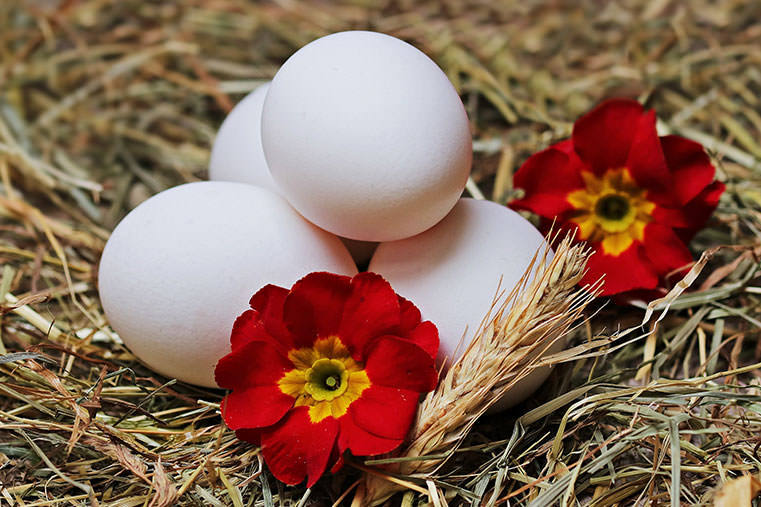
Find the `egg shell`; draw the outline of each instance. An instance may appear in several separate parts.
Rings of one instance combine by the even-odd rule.
[[[434,225],[448,213],[461,195],[469,174],[472,157],[472,145],[467,116],[459,96],[446,76],[432,60],[416,48],[391,36],[365,31],[348,31],[323,37],[303,47],[290,57],[274,77],[266,98],[262,115],[262,142],[267,161],[274,179],[289,202],[310,221],[335,234],[353,239],[369,241],[388,241],[412,236]]]
[[[261,118],[263,105],[270,83],[266,82],[241,100],[226,117],[219,129],[212,148],[209,166],[209,179],[213,181],[227,181],[254,184],[278,192],[267,165],[261,143]]]
[[[440,340],[439,363],[448,358],[448,364],[460,357],[474,336],[497,294],[498,287],[507,294],[517,285],[538,250],[549,248],[543,237],[533,225],[518,214],[506,207],[493,202],[465,198],[460,200],[451,212],[439,223],[430,229],[416,236],[398,241],[381,243],[372,258],[368,269],[384,276],[399,294],[415,303],[421,311],[423,318],[431,321],[438,327]],[[501,404],[503,409],[522,400],[544,381],[549,373],[549,367],[536,370],[516,385]]]
[[[261,118],[263,105],[270,83],[268,82],[261,85],[245,97],[236,105],[223,122],[218,132],[212,148],[209,166],[209,179],[213,181],[226,181],[244,183],[260,186],[278,193],[281,193],[273,179],[267,165],[261,142]],[[367,242],[341,238],[357,265],[366,265],[377,246],[377,242]]]
[[[110,324],[134,354],[152,369],[166,376],[202,386],[215,387],[213,371],[218,360],[230,350],[230,334],[235,318],[247,309],[249,298],[266,283],[289,287],[309,272],[326,271],[352,276],[357,272],[349,253],[337,238],[306,221],[280,196],[268,190],[251,185],[226,182],[199,182],[178,186],[155,195],[130,212],[114,230],[104,249],[99,268],[99,293]]]

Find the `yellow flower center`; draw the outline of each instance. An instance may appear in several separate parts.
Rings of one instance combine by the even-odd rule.
[[[603,250],[606,254],[617,256],[628,249],[635,240],[642,241],[644,237],[644,229],[650,221],[655,204],[645,198],[646,191],[636,185],[627,168],[608,171],[599,178],[593,172],[582,171],[585,188],[571,192],[566,199],[577,211],[571,220],[578,225],[580,239],[596,242],[601,242]]]
[[[352,359],[348,350],[336,335],[318,339],[312,347],[291,350],[288,356],[296,368],[285,373],[278,382],[278,386],[282,392],[295,398],[294,406],[308,406],[311,423],[316,423],[330,416],[337,418],[343,416],[347,411],[350,404],[361,396],[362,392],[371,385],[369,378],[361,365]]]
[[[303,389],[316,400],[320,401],[325,400],[331,400],[341,395],[346,391],[349,373],[341,360],[334,359],[322,358],[314,362],[311,368],[305,371],[305,376],[306,382]]]

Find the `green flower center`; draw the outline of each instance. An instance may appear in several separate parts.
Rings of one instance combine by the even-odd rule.
[[[341,379],[336,375],[332,375],[324,379],[324,384],[327,389],[332,390],[330,391],[336,390],[339,388]]]
[[[595,214],[605,219],[616,221],[621,220],[627,216],[630,210],[630,203],[628,198],[618,194],[608,194],[598,200],[595,206]]]
[[[320,401],[325,400],[329,401],[339,396],[345,392],[348,386],[348,381],[349,373],[346,369],[344,362],[336,359],[322,358],[314,362],[310,368],[306,370],[305,375],[306,383],[304,387],[305,391],[316,400]]]

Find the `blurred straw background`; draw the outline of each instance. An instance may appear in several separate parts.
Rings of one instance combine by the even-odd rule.
[[[432,495],[437,505],[707,505],[727,494],[733,478],[761,473],[761,315],[758,267],[761,239],[761,3],[751,0],[498,1],[478,0],[437,1],[385,0],[248,2],[241,0],[3,0],[0,4],[0,444],[0,505],[155,505],[330,505],[336,503],[361,474],[355,467],[319,482],[312,491],[281,485],[263,470],[256,451],[222,426],[217,408],[222,392],[203,390],[155,376],[122,347],[106,323],[96,295],[97,261],[109,233],[121,217],[145,198],[170,186],[205,178],[211,142],[224,116],[239,99],[270,77],[295,49],[321,35],[347,29],[371,29],[403,38],[430,55],[445,71],[460,92],[471,119],[475,153],[472,192],[503,203],[512,196],[511,174],[529,155],[568,135],[574,119],[607,96],[635,97],[658,111],[662,129],[703,142],[728,189],[713,220],[691,245],[697,257],[710,248],[701,276],[642,340],[631,334],[611,344],[609,353],[558,366],[545,387],[525,403],[504,414],[484,416],[444,466],[427,478],[401,477],[417,488],[391,498],[389,505],[425,505],[430,483],[444,496]],[[601,307],[576,337],[582,343],[643,321],[641,307]],[[751,490],[757,483],[746,477],[740,487]]]

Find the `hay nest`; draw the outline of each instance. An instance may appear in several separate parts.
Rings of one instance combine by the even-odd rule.
[[[761,357],[758,262],[761,251],[761,82],[757,49],[761,44],[761,5],[753,1],[673,1],[492,3],[488,1],[400,2],[378,1],[253,3],[237,0],[30,1],[0,2],[0,501],[13,505],[327,505],[364,498],[398,504],[533,505],[708,504],[730,479],[760,472]],[[210,145],[217,127],[236,101],[269,77],[294,49],[325,33],[360,28],[385,32],[414,43],[439,63],[461,93],[473,125],[475,158],[469,193],[505,203],[512,195],[511,174],[529,155],[568,135],[573,119],[607,96],[635,96],[659,112],[661,130],[691,138],[705,145],[728,188],[711,223],[690,245],[701,260],[666,300],[644,307],[599,306],[565,287],[565,324],[550,336],[571,336],[575,346],[551,359],[518,361],[508,377],[482,379],[484,388],[495,394],[532,369],[552,361],[560,363],[544,387],[530,400],[503,414],[478,416],[485,406],[475,405],[456,422],[461,431],[437,431],[429,416],[448,409],[446,395],[462,385],[455,366],[423,407],[406,457],[358,461],[309,490],[281,485],[263,467],[257,449],[238,441],[221,423],[218,407],[222,394],[160,378],[137,362],[108,326],[98,302],[95,277],[99,256],[110,230],[126,212],[148,196],[173,185],[205,178]],[[482,330],[483,341],[500,335],[495,325]],[[576,250],[560,259],[583,260],[585,252]],[[497,306],[494,323],[507,322]]]

